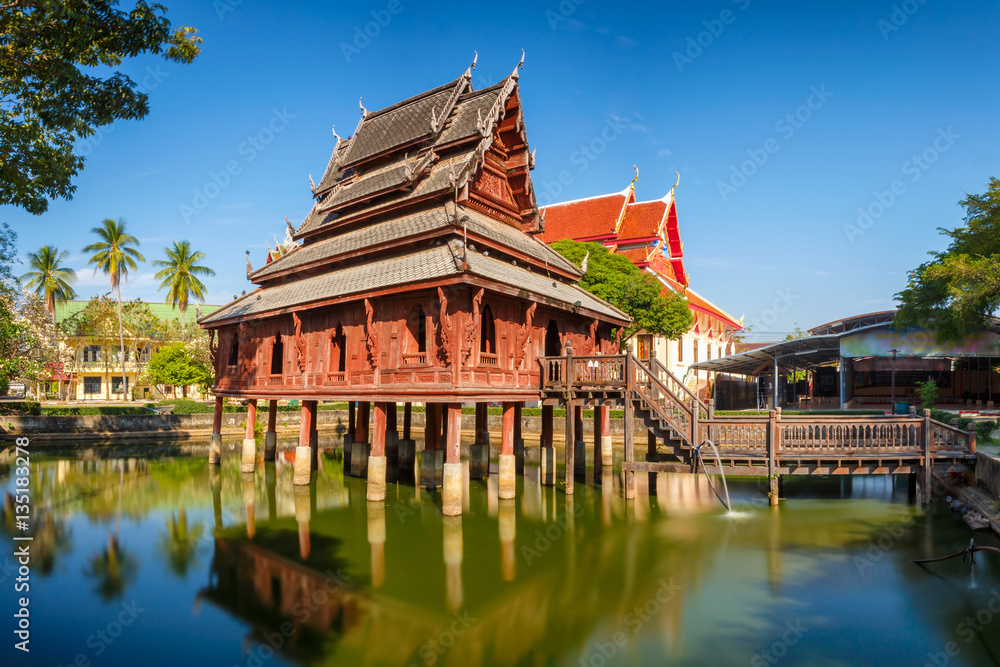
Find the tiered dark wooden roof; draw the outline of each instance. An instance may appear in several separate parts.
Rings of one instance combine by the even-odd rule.
[[[471,86],[471,68],[454,81],[375,112],[365,111],[351,139],[338,140],[320,182],[313,189],[314,206],[292,237],[302,245],[247,276],[260,287],[201,320],[210,328],[251,316],[255,318],[282,313],[307,305],[323,306],[403,289],[459,282],[481,286],[615,324],[628,323],[627,315],[576,286],[583,272],[533,236],[544,228],[530,180],[534,159],[528,149],[518,89],[518,68],[497,85],[476,91]]]

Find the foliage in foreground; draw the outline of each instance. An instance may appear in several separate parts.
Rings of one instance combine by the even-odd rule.
[[[894,296],[900,306],[893,325],[901,331],[909,327],[926,327],[935,332],[940,342],[961,340],[971,333],[983,330],[1000,305],[1000,179],[991,178],[985,194],[970,194],[958,203],[966,210],[965,224],[953,229],[940,229],[942,234],[952,240],[944,252],[930,252],[933,259],[910,271],[907,287]]]
[[[0,156],[0,205],[13,204],[37,215],[46,212],[50,198],[71,198],[76,186],[71,182],[85,164],[76,142],[119,120],[139,120],[148,114],[148,97],[133,80],[118,71],[105,78],[96,75],[144,53],[161,54],[169,61],[189,63],[199,54],[201,40],[191,26],[172,29],[162,5],[137,1],[133,9],[119,10],[117,0],[13,0],[3,3],[0,13],[0,42],[3,46],[0,61]]]

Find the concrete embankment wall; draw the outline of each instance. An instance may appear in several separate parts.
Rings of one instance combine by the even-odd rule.
[[[138,438],[166,440],[207,437],[212,429],[213,415],[209,413],[185,415],[69,416],[12,416],[0,417],[0,435],[5,439],[21,436],[32,436],[41,440],[78,440]],[[345,432],[349,415],[346,410],[321,410],[317,412],[317,429],[326,432]],[[223,413],[223,433],[240,433],[245,426],[246,413]],[[279,431],[298,431],[301,412],[277,412],[277,427]],[[522,417],[522,431],[526,434],[538,434],[541,430],[541,417]],[[413,412],[411,422],[414,437],[422,437],[426,414]],[[493,440],[499,441],[502,419],[500,415],[489,415],[489,426]],[[611,419],[611,435],[621,438],[624,432],[623,419]],[[463,414],[462,431],[473,431],[475,427],[475,415]],[[554,420],[555,439],[562,439],[564,419],[560,417]],[[584,418],[584,434],[593,434],[593,418]],[[637,440],[642,437],[645,427],[637,419],[635,429]],[[267,412],[258,414],[258,421],[266,426]],[[397,416],[398,428],[402,431],[402,409]]]
[[[981,452],[977,452],[977,457],[975,474],[978,485],[995,499],[1000,499],[1000,458],[994,455]]]

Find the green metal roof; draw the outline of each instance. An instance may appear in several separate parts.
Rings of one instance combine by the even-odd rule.
[[[84,310],[89,301],[79,300],[61,302],[56,304],[56,318],[60,323]],[[152,314],[159,319],[181,321],[181,314],[179,309],[169,304],[158,302],[147,302]],[[189,324],[195,322],[196,314],[196,305],[192,303],[187,307],[186,320]],[[222,306],[201,304],[200,308],[203,316],[218,310]]]

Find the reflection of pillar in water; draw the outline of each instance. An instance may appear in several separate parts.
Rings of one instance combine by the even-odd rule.
[[[268,509],[268,518],[271,522],[277,518],[276,507],[276,465],[273,461],[265,462],[265,485],[267,497]]]
[[[222,528],[221,478],[221,474],[219,467],[213,466],[209,468],[209,474],[210,486],[213,499],[213,504],[215,525],[215,529],[218,530]]]
[[[253,473],[243,473],[241,476],[241,486],[246,519],[246,530],[248,539],[252,540],[255,534],[255,517],[254,513],[255,495],[255,477]]]
[[[223,396],[216,396],[215,401],[213,420],[213,429],[210,441],[210,447],[208,461],[209,465],[219,465],[221,462],[221,429],[223,409]]]
[[[462,520],[461,516],[444,516],[443,520],[443,549],[446,568],[446,597],[448,608],[452,611],[458,611],[463,603],[463,597],[461,570],[463,551]]]
[[[511,499],[500,499],[498,508],[499,516],[499,533],[501,544],[502,568],[502,576],[505,581],[513,581],[515,577],[515,546],[516,524],[515,501]]]
[[[613,496],[616,492],[612,484],[602,484],[599,490],[601,501],[601,510],[602,522],[605,527],[610,527],[612,522]],[[613,475],[608,477],[613,481]]]
[[[308,560],[311,550],[309,528],[309,524],[311,513],[311,496],[309,487],[301,486],[294,486],[294,508],[295,516],[298,526],[300,557],[303,560]]]
[[[373,588],[379,588],[385,581],[385,555],[384,550],[386,538],[385,505],[380,502],[369,502],[367,508],[367,527],[368,539],[371,549],[371,567]]]

